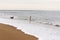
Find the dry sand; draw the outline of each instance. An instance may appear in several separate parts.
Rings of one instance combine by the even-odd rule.
[[[0,23],[0,40],[38,40],[38,38],[36,38],[36,37],[32,35],[26,34],[20,30],[17,30],[15,27],[8,25]]]

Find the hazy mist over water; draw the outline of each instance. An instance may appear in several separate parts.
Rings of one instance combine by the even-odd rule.
[[[21,19],[25,19],[29,17],[30,16],[32,16],[32,20],[43,21],[47,21],[45,20],[50,21],[58,21],[59,23],[60,19],[60,11],[49,11],[45,10],[47,11],[43,10],[0,10],[0,18],[2,16],[6,17],[4,16],[8,17],[10,15],[17,16],[19,20],[19,17]]]

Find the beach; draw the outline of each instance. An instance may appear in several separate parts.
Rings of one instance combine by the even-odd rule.
[[[0,18],[0,23],[5,24],[5,25],[10,25],[13,26],[12,29],[16,29],[16,28],[21,31],[24,32],[24,34],[29,34],[29,35],[32,35],[34,37],[38,38],[38,40],[60,40],[60,27],[57,27],[52,25],[48,25],[48,24],[41,24],[41,23],[39,24],[39,23],[31,22],[30,24],[28,21],[25,20],[16,20],[16,19],[5,19],[5,18]],[[9,29],[10,30],[9,33],[12,31]],[[7,34],[5,34],[6,36]],[[2,34],[1,32],[0,32]],[[5,37],[7,37],[5,36]],[[9,27],[10,28],[10,27]],[[8,28],[7,28],[8,29]],[[6,29],[5,29],[6,30]],[[3,33],[4,34],[4,33]],[[14,34],[14,33],[13,33]],[[3,38],[3,37],[2,37]],[[24,40],[25,40],[25,39]]]
[[[5,24],[0,23],[0,40],[35,40],[39,39],[31,35],[27,34],[20,30],[16,29],[16,27]]]

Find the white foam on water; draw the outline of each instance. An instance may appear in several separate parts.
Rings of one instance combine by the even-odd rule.
[[[51,25],[40,24],[32,22],[33,23],[30,23],[26,20],[21,20],[9,19],[0,18],[0,23],[2,23],[12,25],[16,27],[18,28],[16,29],[19,29],[20,31],[20,29],[24,32],[28,34],[33,35],[39,38],[39,40],[60,40],[60,27],[56,27]]]

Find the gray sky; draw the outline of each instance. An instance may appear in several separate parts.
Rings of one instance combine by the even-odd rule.
[[[3,10],[8,9],[10,9],[15,10],[13,9],[17,10],[15,9],[20,10],[60,10],[60,0],[0,0],[0,10],[3,9],[1,10],[5,9]]]

